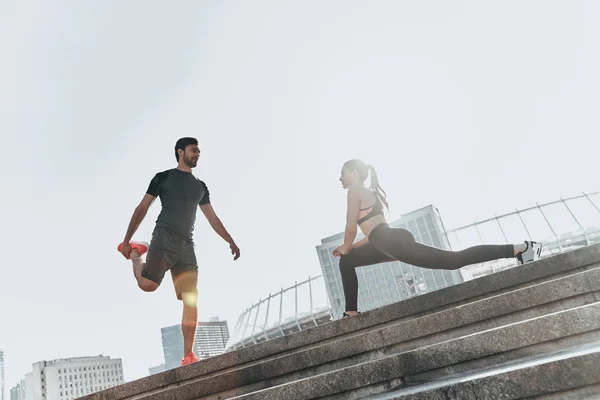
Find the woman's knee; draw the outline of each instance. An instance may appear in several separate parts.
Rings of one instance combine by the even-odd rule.
[[[344,272],[345,270],[354,268],[355,266],[353,262],[351,257],[348,256],[350,255],[342,255],[340,258],[339,263],[339,267],[341,272]]]

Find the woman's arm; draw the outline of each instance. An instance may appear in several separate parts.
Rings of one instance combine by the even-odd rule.
[[[368,243],[368,239],[369,238],[365,237],[360,240],[352,245],[352,248],[357,248],[362,246]]]
[[[360,194],[358,190],[351,188],[348,190],[347,205],[347,212],[346,225],[344,239],[344,243],[341,250],[342,254],[348,254],[352,249],[354,240],[355,240],[358,231],[357,224],[360,205]]]

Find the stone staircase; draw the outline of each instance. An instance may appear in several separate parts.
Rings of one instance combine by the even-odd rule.
[[[151,400],[242,399],[246,400],[297,399],[516,399],[527,398],[560,399],[600,399],[600,245],[593,245],[480,278],[307,330],[221,355],[196,364],[158,374],[87,396],[81,399],[107,400],[128,399]]]

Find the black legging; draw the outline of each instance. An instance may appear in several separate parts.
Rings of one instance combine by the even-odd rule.
[[[513,245],[481,245],[472,247],[459,251],[447,251],[417,243],[414,237],[408,230],[390,227],[387,223],[383,223],[374,228],[369,236],[368,243],[353,250],[348,254],[341,256],[339,264],[346,302],[346,311],[357,311],[358,281],[355,268],[363,266],[392,261],[398,261],[424,268],[454,270],[469,265],[504,258],[514,258],[514,250]]]

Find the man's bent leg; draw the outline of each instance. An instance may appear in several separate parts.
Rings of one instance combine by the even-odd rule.
[[[132,259],[134,275],[140,288],[144,291],[149,292],[155,291],[160,285],[166,272],[171,268],[173,262],[177,260],[177,254],[165,248],[160,235],[155,234],[148,250],[145,264],[142,260],[140,254],[137,250],[132,250],[130,257]]]
[[[137,250],[132,250],[130,258],[131,258],[133,265],[133,271],[139,287],[146,292],[152,292],[156,290],[159,286],[159,284],[151,280],[146,278],[142,275],[143,271],[147,264],[143,262],[139,253]]]

